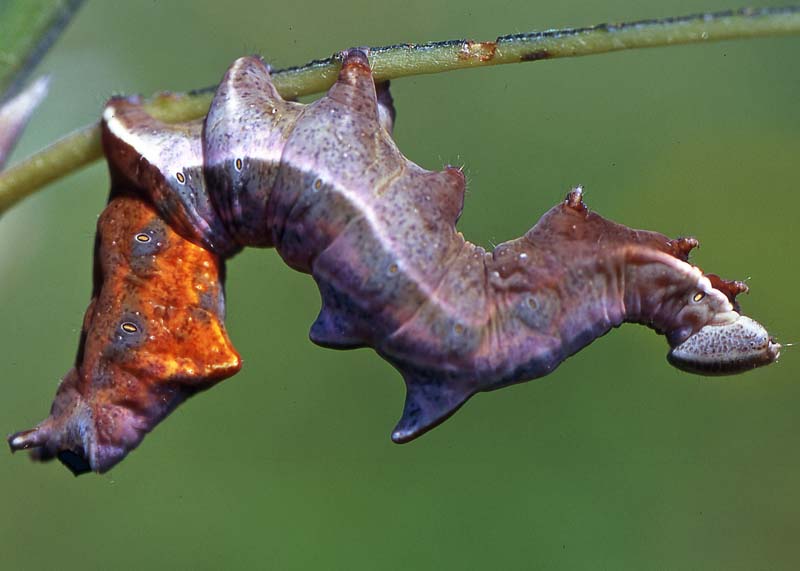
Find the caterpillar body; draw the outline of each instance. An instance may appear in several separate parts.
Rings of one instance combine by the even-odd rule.
[[[696,240],[631,229],[588,211],[578,186],[523,236],[488,251],[465,240],[455,227],[463,205],[465,179],[459,168],[426,171],[403,156],[391,137],[395,114],[387,84],[374,84],[366,51],[357,48],[343,53],[341,74],[326,96],[308,106],[283,100],[271,82],[268,69],[258,58],[240,58],[227,71],[204,121],[165,125],[147,114],[136,99],[112,98],[103,114],[103,141],[112,179],[110,201],[98,223],[93,297],[85,318],[75,367],[62,380],[50,416],[34,428],[8,437],[12,450],[32,448],[36,459],[60,458],[74,473],[109,470],[182,400],[239,371],[240,360],[224,329],[224,262],[244,247],[275,247],[288,266],[314,276],[323,306],[309,333],[312,342],[334,348],[371,347],[401,372],[408,390],[403,414],[391,436],[397,443],[412,440],[452,415],[471,395],[547,375],[569,356],[623,322],[640,322],[667,336],[671,364],[701,374],[732,374],[776,361],[780,347],[760,324],[741,314],[735,297],[747,286],[704,273],[687,261]]]

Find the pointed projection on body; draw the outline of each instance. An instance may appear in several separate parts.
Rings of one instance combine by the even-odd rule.
[[[167,126],[151,118],[135,100],[113,99],[104,112],[104,145],[112,176],[112,196],[122,189],[145,200],[124,199],[126,206],[170,236],[169,243],[218,271],[222,260],[244,247],[275,247],[289,266],[312,275],[321,290],[322,308],[309,333],[314,343],[333,348],[371,347],[400,371],[408,390],[403,414],[391,438],[405,443],[441,423],[473,395],[546,375],[576,351],[623,322],[640,322],[667,336],[672,365],[701,374],[733,374],[776,361],[780,348],[760,324],[740,314],[735,298],[746,286],[704,273],[687,259],[697,241],[628,228],[589,212],[577,187],[523,236],[488,251],[465,240],[455,227],[463,205],[465,180],[459,168],[427,171],[405,158],[391,137],[395,113],[387,86],[374,84],[366,54],[361,49],[344,52],[341,73],[326,96],[308,106],[282,100],[271,81],[268,69],[257,57],[237,60],[224,76],[205,121]],[[123,278],[131,255],[106,255],[108,209],[99,225],[100,286],[88,313],[78,366],[63,382],[51,417],[35,431],[11,437],[12,447],[40,446],[40,457],[71,453],[83,459],[87,468],[103,471],[117,461],[184,397],[237,371],[240,361],[224,335],[222,294],[214,271],[148,278],[187,297],[164,302],[146,280]],[[151,343],[136,335],[166,317],[151,317],[159,307],[170,307],[169,318],[192,319],[200,343],[191,343],[185,326],[169,326]],[[202,277],[208,296],[189,286]],[[135,224],[114,236],[142,233]],[[136,328],[131,339],[121,325],[130,322]],[[132,295],[115,293],[122,283]],[[162,223],[145,203],[154,204]]]

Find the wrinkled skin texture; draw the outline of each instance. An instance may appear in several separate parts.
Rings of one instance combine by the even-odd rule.
[[[115,464],[182,399],[238,371],[239,361],[224,332],[220,261],[248,246],[275,248],[290,267],[312,275],[321,291],[322,309],[309,334],[314,343],[333,348],[372,347],[401,372],[408,390],[403,415],[391,437],[398,442],[410,441],[443,421],[473,395],[546,375],[572,354],[623,322],[640,322],[664,334],[673,349],[669,360],[679,368],[702,373],[736,373],[775,361],[780,348],[758,323],[739,314],[735,298],[746,286],[705,274],[687,260],[697,241],[623,227],[587,210],[579,187],[548,212],[527,234],[488,251],[465,240],[455,227],[463,205],[465,180],[459,168],[428,172],[405,158],[391,139],[394,111],[387,84],[375,87],[365,53],[353,49],[344,54],[341,75],[326,97],[308,106],[282,100],[272,84],[266,66],[257,58],[238,59],[225,74],[205,121],[167,126],[148,116],[135,100],[113,99],[104,112],[104,145],[112,177],[112,199],[99,224],[95,297],[88,311],[77,366],[63,380],[50,417],[35,430],[10,437],[12,448],[38,447],[38,458],[58,456],[74,469],[105,471]],[[149,224],[168,237],[169,247],[139,261],[125,247]],[[126,338],[124,324],[155,337]]]

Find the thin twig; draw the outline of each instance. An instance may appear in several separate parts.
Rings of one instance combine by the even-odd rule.
[[[800,6],[779,8],[747,9],[617,24],[603,24],[586,28],[553,30],[505,36],[486,42],[455,40],[423,44],[409,44],[371,48],[370,58],[376,80],[385,80],[414,75],[437,73],[456,69],[589,55],[622,50],[714,41],[794,34],[800,33]],[[0,215],[17,202],[50,182],[57,180],[100,157],[99,125],[93,124],[70,134],[0,174]],[[274,83],[284,97],[291,98],[325,91],[333,82],[340,67],[336,56],[297,67],[273,72]],[[162,121],[175,122],[201,117],[207,111],[214,87],[182,95],[158,96],[147,103],[148,110]]]

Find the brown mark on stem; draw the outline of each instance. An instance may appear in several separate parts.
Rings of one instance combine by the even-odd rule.
[[[547,49],[541,49],[526,53],[525,53],[520,56],[520,62],[536,61],[546,59],[550,59],[551,55]]]
[[[495,56],[497,48],[497,43],[492,41],[484,42],[478,42],[471,40],[466,40],[461,45],[458,55],[458,60],[465,60],[476,59],[482,62],[486,62],[492,60]]]

